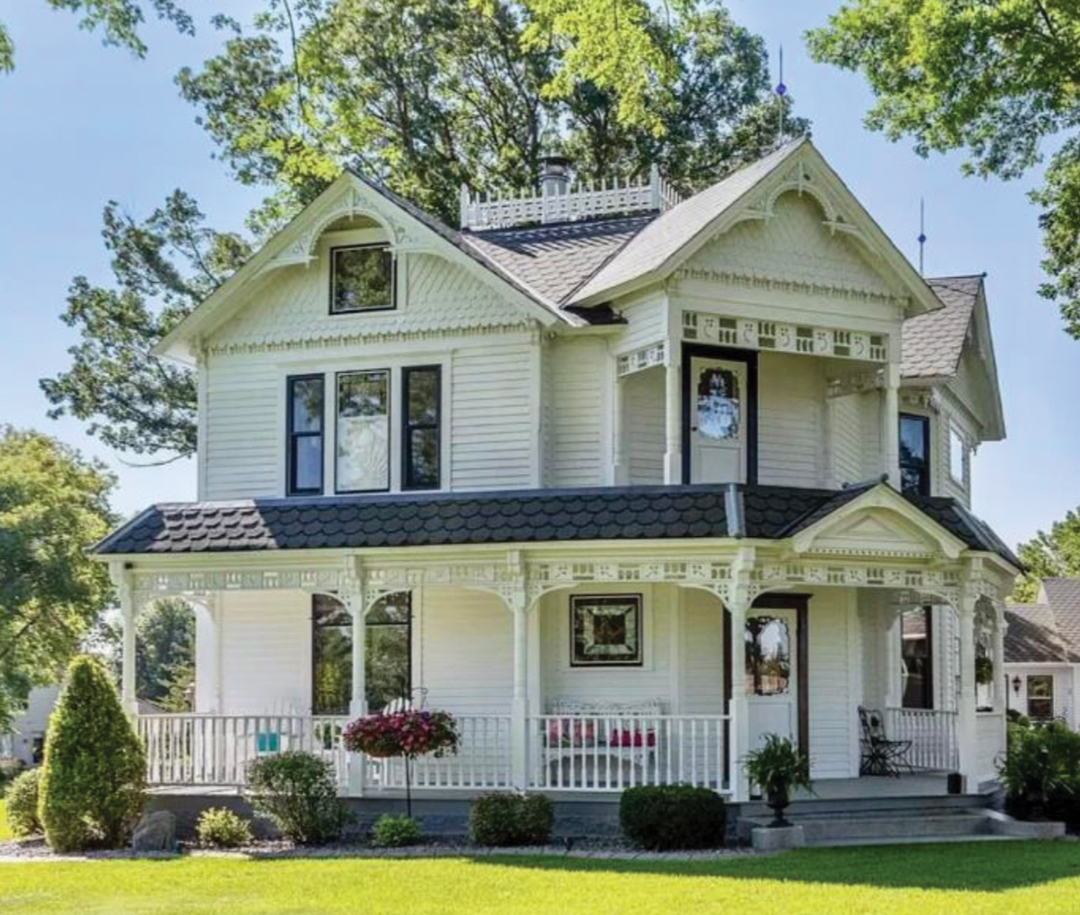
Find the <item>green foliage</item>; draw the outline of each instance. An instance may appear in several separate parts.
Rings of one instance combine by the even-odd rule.
[[[38,812],[39,798],[39,785],[41,769],[30,769],[16,776],[8,786],[4,795],[6,819],[15,837],[23,837],[40,834],[43,830]]]
[[[0,759],[0,789],[8,784],[20,774],[21,774],[26,767],[22,760],[16,757],[8,756],[2,756]]]
[[[759,748],[747,754],[744,760],[744,768],[747,778],[759,787],[765,797],[789,797],[795,788],[811,789],[810,768],[809,758],[795,746],[792,740],[770,733]]]
[[[624,835],[636,846],[650,850],[667,850],[722,847],[725,841],[726,829],[726,806],[723,799],[711,789],[686,785],[635,786],[624,791],[620,799],[619,814],[620,827]]]
[[[78,649],[93,620],[108,604],[112,589],[104,566],[88,558],[86,550],[109,531],[114,519],[107,503],[116,481],[101,462],[86,460],[75,450],[39,433],[0,427],[0,658],[0,732],[24,706],[32,686],[55,682],[57,674]]]
[[[140,29],[145,20],[144,5],[132,0],[45,0],[54,9],[80,13],[79,28],[89,31],[102,30],[104,44],[125,47],[140,58],[145,56],[147,49],[140,35]],[[182,34],[194,35],[194,23],[190,15],[172,0],[150,0],[150,5],[159,18],[172,22]],[[14,44],[2,22],[0,22],[0,72],[10,72],[14,67]]]
[[[1033,727],[1011,722],[1008,728],[1007,752],[998,765],[1000,780],[1006,791],[1006,810],[1017,818],[1062,820],[1073,830],[1080,828],[1080,735],[1057,722]]]
[[[194,678],[195,617],[191,607],[183,600],[168,598],[153,602],[138,616],[136,638],[137,660],[136,664],[138,696],[156,703],[170,711],[190,711],[190,688]]]
[[[474,844],[491,847],[516,847],[548,844],[554,822],[554,805],[545,795],[511,792],[495,792],[480,796],[471,803],[469,817],[469,838]]]
[[[288,751],[258,759],[249,764],[246,796],[256,811],[269,817],[285,837],[301,845],[321,844],[338,839],[349,818],[348,812],[338,797],[332,766],[329,762],[305,751]]]
[[[143,747],[122,707],[114,686],[103,667],[94,658],[79,656],[71,663],[60,695],[49,722],[40,788],[39,811],[49,845],[59,853],[96,847],[117,848],[126,845],[145,804],[145,757]]]
[[[1080,141],[1073,132],[1080,121],[1080,94],[1075,90],[1080,72],[1080,8],[1065,0],[851,0],[829,19],[828,26],[809,32],[808,43],[813,58],[864,74],[876,99],[865,120],[870,128],[883,131],[889,138],[912,137],[919,155],[962,149],[969,155],[962,168],[969,174],[1015,179],[1042,161],[1042,143],[1051,138],[1059,142],[1045,173],[1045,182],[1030,195],[1042,208],[1040,219],[1047,256],[1042,265],[1050,277],[1039,292],[1058,303],[1069,333],[1080,338]]]
[[[409,816],[403,815],[382,815],[377,819],[372,828],[371,835],[371,844],[376,847],[385,848],[394,848],[412,846],[418,844],[422,837],[420,825],[416,820]]]
[[[1026,573],[1017,580],[1012,599],[1019,602],[1032,602],[1036,600],[1041,580],[1048,578],[1080,576],[1080,510],[1069,510],[1063,520],[1054,522],[1049,532],[1039,531],[1035,537],[1019,546],[1018,556],[1027,569]]]
[[[201,813],[196,823],[196,835],[201,846],[212,848],[233,848],[250,845],[252,841],[252,834],[248,821],[227,808],[209,808]]]

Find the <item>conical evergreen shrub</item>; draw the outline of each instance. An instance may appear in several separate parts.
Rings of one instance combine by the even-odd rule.
[[[114,686],[103,667],[95,659],[81,655],[71,662],[60,697],[49,721],[39,793],[39,814],[49,845],[59,853],[95,848],[116,848],[126,845],[145,804],[145,757],[143,747],[121,705]]]

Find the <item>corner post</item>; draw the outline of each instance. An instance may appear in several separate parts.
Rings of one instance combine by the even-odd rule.
[[[754,547],[742,547],[732,565],[731,582],[728,604],[731,623],[731,648],[730,653],[732,669],[730,673],[731,693],[729,732],[730,736],[729,763],[731,801],[744,802],[750,798],[749,784],[744,774],[742,759],[750,749],[749,708],[745,685],[745,634],[746,619],[753,600],[751,577],[755,560]]]
[[[884,367],[884,386],[882,402],[881,428],[881,439],[883,470],[888,476],[888,480],[897,490],[902,486],[899,467],[899,403],[900,369],[897,353],[893,352],[897,347],[894,340],[890,344],[890,361]]]
[[[355,719],[366,715],[366,621],[367,597],[363,567],[360,558],[351,558],[344,577],[341,597],[351,617],[352,651],[351,658],[351,690],[349,712],[351,718]],[[364,783],[365,759],[361,753],[349,753],[347,757],[347,792],[349,796],[364,796]]]
[[[504,599],[513,617],[513,687],[511,709],[510,749],[511,753],[511,782],[516,789],[523,790],[528,787],[528,667],[529,633],[528,600],[524,565],[518,552],[512,551],[508,556],[508,563],[514,571],[510,587],[504,593]]]
[[[664,482],[668,485],[677,485],[683,483],[682,428],[682,410],[681,313],[669,300],[667,305],[668,311],[668,332],[665,350],[665,431]]]
[[[136,687],[136,624],[137,606],[133,580],[130,571],[118,562],[109,566],[110,576],[117,591],[121,614],[122,632],[121,677],[121,702],[126,712],[133,717],[137,716],[138,709]]]
[[[975,613],[978,594],[965,588],[958,602],[958,609],[960,684],[958,704],[957,734],[959,770],[965,778],[967,794],[977,791],[977,737],[975,671]]]

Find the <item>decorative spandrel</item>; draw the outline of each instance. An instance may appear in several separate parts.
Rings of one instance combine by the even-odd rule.
[[[697,388],[696,425],[698,433],[709,438],[719,440],[738,439],[741,419],[739,382],[736,373],[729,369],[713,367],[705,369],[699,374]]]

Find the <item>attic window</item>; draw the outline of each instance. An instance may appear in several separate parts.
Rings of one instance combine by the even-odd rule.
[[[361,245],[335,248],[330,251],[331,274],[330,291],[330,311],[334,314],[389,310],[395,308],[394,283],[394,261],[388,245]]]

